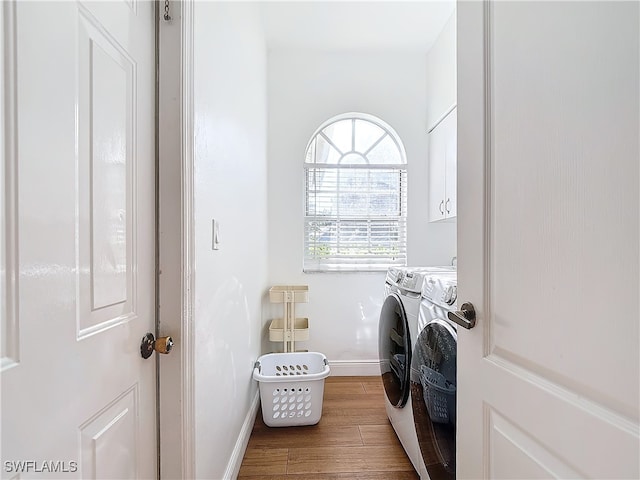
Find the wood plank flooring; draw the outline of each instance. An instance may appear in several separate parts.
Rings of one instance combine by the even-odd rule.
[[[312,480],[331,479],[376,480],[418,480],[418,476],[405,453],[386,415],[382,382],[379,377],[329,377],[325,381],[322,419],[315,426],[270,428],[266,426],[259,411],[239,473],[238,480]]]

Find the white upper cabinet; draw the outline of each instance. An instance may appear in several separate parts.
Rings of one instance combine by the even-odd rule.
[[[445,141],[445,204],[444,206],[446,218],[451,218],[456,217],[457,213],[457,118],[457,111],[455,108],[448,116],[443,123],[445,123],[445,131],[444,135]]]
[[[429,221],[436,221],[456,217],[456,197],[457,119],[456,113],[457,93],[456,46],[456,15],[454,11],[426,57],[427,81],[426,86],[428,99],[427,110],[427,130],[429,134],[429,195]]]
[[[457,208],[456,194],[457,144],[457,111],[455,107],[429,134],[429,221],[436,221],[455,217]]]
[[[426,59],[427,124],[427,131],[432,130],[452,108],[457,102],[457,77],[456,54],[456,15],[454,11],[428,53]]]

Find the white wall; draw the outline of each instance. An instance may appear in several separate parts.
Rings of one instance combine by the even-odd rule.
[[[427,68],[426,91],[429,101],[427,105],[427,126],[429,130],[457,103],[457,76],[456,53],[456,15],[454,11],[427,55]]]
[[[219,2],[195,2],[194,6],[195,210],[195,376],[196,478],[222,478],[257,389],[251,377],[253,363],[260,353],[261,298],[267,286],[266,95],[266,50],[256,5]],[[220,222],[220,250],[211,250],[211,221],[214,217]]]
[[[368,364],[373,374],[377,372],[378,348],[377,344],[378,318],[383,299],[384,273],[303,274],[302,270],[303,240],[303,162],[306,145],[316,128],[326,120],[340,113],[355,111],[375,115],[392,126],[404,142],[408,159],[408,265],[431,265],[448,264],[456,251],[456,223],[428,224],[427,219],[427,128],[426,59],[424,53],[381,52],[374,53],[358,52],[347,53],[285,50],[271,50],[268,57],[269,141],[268,197],[269,235],[269,284],[309,284],[311,301],[298,307],[298,316],[308,316],[310,320],[310,340],[304,344],[304,348],[325,353],[334,366],[333,373],[352,373],[339,367],[354,362]],[[273,305],[265,309],[263,335],[264,349],[273,349],[278,346],[267,342],[265,332],[269,319],[278,315],[281,307]]]

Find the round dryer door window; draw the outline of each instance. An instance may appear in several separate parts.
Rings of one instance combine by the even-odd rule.
[[[381,310],[379,325],[379,350],[381,374],[386,395],[392,405],[398,407],[404,407],[408,399],[409,393],[409,373],[411,362],[411,351],[409,331],[406,313],[399,297],[395,294],[389,294],[386,299]]]
[[[414,348],[411,369],[411,392],[414,420],[420,450],[431,480],[454,479],[456,466],[456,379],[457,357],[457,336],[453,327],[443,320],[437,319],[427,324],[419,334]]]

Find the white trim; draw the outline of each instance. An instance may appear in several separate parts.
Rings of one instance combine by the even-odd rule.
[[[158,287],[159,291],[158,331],[163,335],[173,335],[176,340],[175,358],[160,361],[158,366],[160,435],[160,478],[196,478],[194,355],[193,322],[194,301],[193,296],[194,270],[193,193],[193,19],[193,0],[171,3],[172,19],[168,21],[158,18],[159,77],[159,100],[158,104],[159,130],[166,132],[158,139],[159,187],[158,197],[159,203],[158,224],[159,271]],[[165,204],[177,203],[178,209],[166,208]]]
[[[256,391],[244,421],[228,463],[223,478],[226,479],[233,479],[237,478],[244,456],[253,428],[260,403],[260,398],[259,391]]]
[[[332,117],[321,124],[312,135],[305,150],[305,157],[314,139],[328,126],[339,121],[351,119],[363,120],[374,124],[383,129],[392,139],[400,151],[401,155],[402,163],[397,165],[407,165],[407,157],[403,142],[395,130],[391,126],[381,119],[373,115],[360,112],[346,112]]]
[[[492,76],[493,68],[492,48],[493,24],[493,7],[491,1],[485,1],[483,5],[483,19],[484,53],[483,63],[484,73],[484,147],[483,170],[484,174],[483,225],[484,246],[483,251],[484,270],[483,287],[484,316],[485,320],[483,331],[483,357],[488,357],[493,350],[492,341],[492,264],[491,246],[493,237],[492,178],[494,173],[493,162],[494,157],[493,146],[493,80]]]
[[[331,370],[330,376],[380,376],[380,363],[378,359],[374,359],[372,360],[343,360],[329,361],[329,365]]]
[[[17,97],[16,93],[17,81],[16,64],[17,52],[16,29],[17,21],[15,4],[11,2],[3,2],[0,6],[0,21],[2,25],[0,43],[0,59],[4,85],[0,93],[3,97],[2,122],[2,132],[3,142],[1,154],[4,167],[0,167],[0,181],[4,182],[4,208],[2,212],[5,232],[4,245],[5,263],[0,274],[4,277],[5,289],[0,306],[5,320],[6,350],[0,353],[0,372],[19,365],[20,361],[19,302],[18,239],[19,235],[18,208],[18,164]]]
[[[428,129],[427,133],[431,133],[458,105],[455,102],[454,104],[450,106],[444,114],[435,122],[433,126]]]
[[[180,115],[181,120],[182,186],[182,215],[181,224],[182,268],[181,289],[183,297],[181,330],[182,342],[182,461],[183,478],[195,478],[196,467],[195,458],[195,415],[194,350],[193,323],[194,299],[193,294],[195,265],[194,264],[194,227],[193,210],[194,172],[193,79],[193,0],[186,0],[180,3],[182,9],[181,68],[180,86],[182,102]]]

